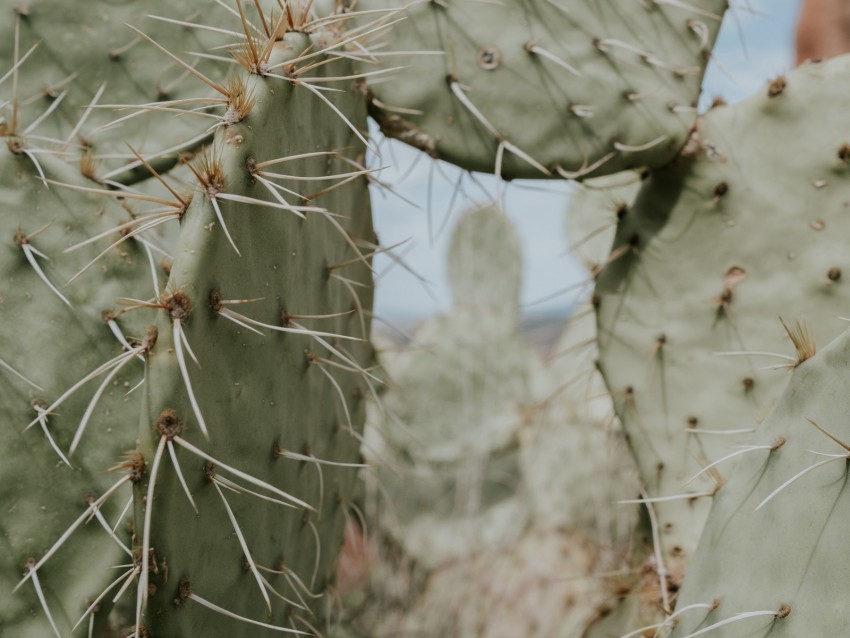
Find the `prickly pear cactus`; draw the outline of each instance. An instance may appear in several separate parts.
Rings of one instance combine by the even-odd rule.
[[[695,549],[714,494],[723,491],[732,459],[747,449],[739,447],[773,407],[791,369],[814,352],[814,342],[826,342],[845,327],[838,318],[849,298],[842,273],[847,269],[846,238],[850,230],[847,214],[850,129],[842,122],[840,89],[850,73],[850,59],[845,57],[826,63],[808,65],[769,84],[760,94],[739,105],[717,107],[706,115],[679,160],[670,167],[652,172],[632,205],[623,211],[611,256],[597,284],[600,364],[639,465],[647,503],[656,517],[656,568],[671,595],[678,588]]]
[[[221,123],[211,146],[187,165],[197,181],[189,192],[139,159],[157,188],[115,191],[81,179],[49,142],[35,159],[16,145],[12,129],[2,171],[3,233],[7,240],[2,259],[2,407],[5,448],[19,452],[2,463],[5,490],[2,580],[17,592],[0,600],[0,628],[14,636],[101,635],[118,627],[135,638],[204,633],[253,636],[316,631],[320,612],[330,607],[334,564],[355,494],[365,397],[377,380],[370,371],[373,350],[367,342],[372,295],[370,256],[375,249],[364,163],[365,104],[361,94],[346,90],[324,94],[318,87],[351,84],[351,62],[312,66],[328,51],[345,47],[344,18],[314,30],[315,15],[304,6],[289,6],[283,16],[246,17],[275,27],[251,42],[236,76],[243,89],[238,118]],[[161,223],[180,230],[158,234]],[[109,617],[114,599],[121,607]]]
[[[371,305],[369,263],[351,239],[373,244],[365,176],[346,187],[323,192],[345,180],[362,149],[352,131],[308,90],[273,79],[251,78],[248,88],[257,101],[247,118],[222,132],[201,171],[203,188],[187,211],[157,326],[163,335],[160,354],[148,358],[141,448],[147,458],[162,459],[156,486],[152,469],[135,494],[137,520],[145,520],[145,539],[157,561],[168,560],[169,575],[150,574],[157,592],[149,598],[146,624],[154,634],[222,631],[223,619],[197,603],[203,599],[251,618],[272,620],[273,625],[309,630],[316,601],[332,581],[336,548],[341,540],[344,511],[353,500],[353,470],[328,464],[358,462],[359,439],[355,428],[364,415],[361,401],[368,391],[370,349],[361,330],[362,315]],[[294,177],[279,182],[294,190],[298,177],[316,178],[298,206],[281,203],[261,181],[274,162],[317,149],[325,149],[307,162],[282,164]],[[295,59],[310,48],[309,37],[290,33],[277,45],[271,63]],[[365,107],[357,95],[343,93],[334,104],[358,122],[365,117]],[[279,136],[262,133],[275,127],[281,113],[300,125]],[[283,502],[269,505],[252,493],[259,486],[263,495]],[[181,462],[192,500],[185,494],[177,464]],[[334,225],[328,210],[346,219]],[[280,593],[291,602],[275,601],[273,614],[271,602]],[[165,456],[178,444],[177,461]],[[242,485],[241,495],[231,491],[232,481]],[[250,481],[230,467],[250,474]]]
[[[391,379],[389,391],[383,396],[383,409],[390,417],[378,428],[389,454],[410,459],[403,466],[408,477],[401,481],[390,465],[385,482],[401,519],[395,533],[411,556],[431,567],[486,546],[500,545],[515,539],[525,526],[527,506],[515,496],[519,483],[517,436],[523,425],[526,410],[542,397],[541,361],[517,333],[521,259],[518,238],[503,212],[488,207],[468,214],[460,221],[451,241],[448,266],[455,304],[454,313],[424,322],[404,352],[386,354],[384,364]]]
[[[662,1],[632,2],[586,0],[568,3],[536,0],[497,3],[439,2],[412,2],[396,18],[402,21],[386,34],[390,50],[379,59],[387,67],[406,67],[392,82],[371,82],[373,113],[385,133],[466,168],[515,177],[558,176],[572,178],[611,173],[643,165],[660,166],[670,161],[684,144],[696,117],[696,103],[704,69],[728,1],[716,0],[692,3]],[[396,0],[367,0],[357,6],[366,9],[398,8]]]
[[[15,83],[18,99],[4,108],[6,135],[13,136],[23,148],[43,146],[45,140],[55,140],[71,158],[88,149],[98,157],[98,178],[137,181],[150,175],[127,148],[128,141],[161,169],[177,163],[178,152],[189,152],[210,139],[210,130],[220,119],[219,106],[228,102],[228,96],[199,82],[197,77],[223,76],[224,63],[201,56],[228,40],[221,32],[183,26],[204,19],[208,24],[223,23],[239,28],[225,8],[205,0],[191,0],[178,5],[160,0],[142,3],[120,3],[98,0],[88,3],[84,12],[77,4],[58,0],[3,1],[0,5],[0,21],[4,44],[0,49],[0,69],[12,69],[17,61],[22,65]],[[148,39],[171,52],[196,52],[186,62],[163,54]],[[234,91],[238,88],[222,80],[220,88]],[[48,106],[54,117],[39,119]],[[116,106],[124,108],[116,115]]]
[[[822,351],[796,368],[775,409],[746,444],[748,452],[741,455],[726,484],[716,497],[707,524],[683,588],[671,637],[680,638],[705,634],[722,638],[746,635],[796,636],[803,635],[841,635],[850,620],[844,601],[845,551],[845,515],[850,433],[846,421],[850,357],[850,336],[846,331]],[[746,578],[734,578],[744,565]]]
[[[2,148],[0,155],[0,199],[4,203],[0,223],[0,323],[3,335],[0,347],[0,412],[4,424],[0,440],[5,455],[1,466],[4,551],[0,555],[0,634],[25,637],[51,635],[51,621],[66,635],[86,609],[86,597],[94,597],[114,578],[109,567],[133,559],[127,555],[131,542],[122,528],[119,542],[113,542],[98,520],[92,520],[76,533],[74,550],[63,552],[30,579],[33,585],[11,594],[21,575],[48,551],[64,530],[117,480],[128,476],[125,472],[106,474],[134,445],[138,420],[138,392],[125,397],[143,378],[143,365],[132,355],[128,356],[102,317],[102,311],[117,311],[115,299],[135,289],[141,295],[152,294],[147,258],[141,245],[131,243],[109,251],[79,285],[66,286],[69,279],[100,252],[101,248],[64,253],[67,248],[119,223],[127,211],[95,196],[57,187],[46,188],[29,157]],[[75,169],[50,156],[39,157],[42,174],[69,185],[85,186]],[[52,409],[47,408],[92,371],[118,356],[111,379],[93,381]],[[97,510],[113,524],[129,495],[125,493]],[[129,339],[145,337],[144,324],[129,317],[119,320]],[[107,599],[92,626],[100,632],[112,603]],[[101,394],[86,428],[88,406],[94,392]],[[52,612],[52,620],[43,615],[38,597],[44,595]],[[73,454],[70,449],[76,440],[83,442]]]
[[[515,232],[502,211],[488,207],[462,217],[453,235],[448,261],[455,302],[453,313],[424,323],[401,353],[383,349],[380,357],[390,379],[381,406],[373,406],[368,454],[374,453],[382,493],[386,498],[378,522],[403,550],[404,561],[390,551],[375,575],[369,595],[374,602],[353,624],[364,635],[407,634],[494,638],[515,635],[543,638],[579,634],[606,610],[610,580],[595,575],[622,567],[621,557],[634,525],[632,510],[610,511],[611,483],[635,481],[626,451],[606,427],[613,416],[610,411],[596,421],[586,416],[583,403],[571,404],[575,390],[558,377],[567,367],[585,383],[595,383],[593,365],[583,365],[582,352],[563,352],[555,366],[524,342],[518,323],[520,256]],[[393,608],[392,582],[407,582],[407,597]],[[612,476],[612,482],[596,480],[601,475]],[[567,573],[582,577],[564,580]]]

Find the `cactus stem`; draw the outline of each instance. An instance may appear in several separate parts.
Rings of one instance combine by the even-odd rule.
[[[271,602],[258,570],[255,562],[251,554],[244,536],[233,512],[227,500],[217,482],[213,481],[213,486],[222,500],[233,528],[246,559],[249,568],[255,579],[268,608],[269,613],[271,613]]]

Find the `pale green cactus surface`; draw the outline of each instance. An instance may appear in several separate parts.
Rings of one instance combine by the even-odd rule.
[[[716,497],[704,533],[681,592],[677,625],[671,636],[679,638],[704,634],[721,638],[760,635],[783,637],[842,635],[850,621],[846,604],[846,536],[843,523],[845,515],[850,433],[846,418],[850,369],[850,342],[846,331],[815,356],[797,366],[773,412],[746,445],[752,450],[743,455]]]
[[[848,300],[845,277],[850,219],[847,215],[850,128],[843,122],[841,88],[850,73],[850,60],[846,57],[823,63],[810,64],[770,83],[760,94],[738,105],[716,107],[705,116],[678,162],[650,174],[632,205],[622,212],[613,249],[596,287],[601,366],[640,469],[646,499],[656,515],[661,572],[671,594],[679,587],[698,541],[714,495],[720,490],[749,435],[772,410],[793,366],[813,353],[813,342],[826,342],[844,329],[843,314]]]
[[[590,177],[645,165],[660,166],[672,160],[683,145],[696,118],[696,103],[705,66],[727,5],[726,0],[710,0],[699,4],[657,1],[633,2],[586,0],[565,3],[534,0],[494,3],[451,1],[412,2],[396,18],[401,21],[385,35],[391,49],[380,60],[386,67],[405,67],[390,81],[382,82],[376,77],[371,83],[373,113],[385,133],[466,168],[498,173],[508,177]],[[367,0],[358,6],[370,9],[388,9],[399,5],[391,0]]]

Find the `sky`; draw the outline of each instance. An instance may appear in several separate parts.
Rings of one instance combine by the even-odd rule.
[[[405,326],[451,308],[451,296],[445,276],[445,254],[453,225],[464,211],[491,200],[496,187],[492,176],[479,174],[463,177],[462,188],[453,198],[462,171],[446,163],[436,162],[399,142],[381,139],[378,131],[373,132],[387,168],[379,173],[380,179],[392,185],[396,194],[373,190],[374,221],[382,246],[398,245],[394,250],[400,261],[379,254],[374,261],[377,279],[375,317],[397,326]],[[516,180],[505,187],[505,207],[520,236],[524,258],[522,308],[524,315],[567,316],[576,298],[575,289],[585,273],[569,253],[565,221],[572,184],[553,180]],[[719,95],[733,103],[758,91],[769,80],[793,69],[793,32],[800,0],[732,0],[732,8],[725,18],[703,85],[703,106]]]

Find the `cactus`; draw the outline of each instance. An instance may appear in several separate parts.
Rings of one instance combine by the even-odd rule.
[[[79,176],[48,143],[38,156],[17,146],[17,127],[5,129],[10,152],[3,156],[3,296],[3,414],[6,448],[19,453],[3,464],[6,491],[2,582],[17,591],[0,602],[0,626],[17,636],[103,635],[117,624],[136,637],[203,633],[253,636],[316,631],[317,615],[330,606],[334,564],[355,494],[365,396],[376,379],[369,371],[373,352],[367,342],[372,299],[370,256],[377,243],[370,222],[363,139],[366,109],[362,94],[349,90],[322,96],[312,83],[345,83],[352,74],[350,61],[307,69],[321,58],[316,46],[332,51],[345,43],[344,19],[322,20],[294,5],[282,14],[250,18],[273,28],[246,48],[231,86],[241,86],[240,97],[223,104],[227,114],[238,107],[238,117],[223,119],[210,146],[186,166],[196,177],[193,193],[184,193],[140,156],[135,160],[157,178],[141,190],[114,191]],[[165,280],[148,254],[156,245],[168,255]],[[155,225],[179,221],[179,229],[157,235]],[[118,579],[109,565],[130,562]],[[120,592],[120,608],[109,618],[115,592]],[[51,345],[34,357],[36,341]],[[132,510],[121,509],[132,491]]]
[[[381,58],[389,66],[404,65],[408,70],[390,82],[371,82],[372,110],[384,133],[469,169],[493,172],[508,178],[549,176],[575,178],[612,173],[643,165],[660,166],[672,160],[683,145],[696,118],[696,102],[705,65],[727,4],[726,0],[687,3],[652,0],[647,2],[591,1],[565,3],[527,0],[509,3],[411,2],[401,23],[386,34],[390,46],[405,53]],[[367,0],[358,6],[384,9],[398,5],[394,0]],[[412,56],[410,51],[430,54]]]
[[[55,410],[44,411],[50,401],[123,349],[101,317],[101,311],[115,308],[115,298],[134,288],[149,294],[150,282],[146,257],[141,245],[111,250],[87,276],[85,287],[63,285],[101,249],[65,254],[62,250],[116,224],[127,211],[91,195],[41,184],[28,156],[5,152],[0,154],[3,209],[2,236],[0,321],[4,333],[0,358],[31,381],[20,379],[7,369],[0,371],[0,404],[3,416],[2,445],[6,455],[0,468],[6,549],[0,555],[0,626],[2,633],[21,637],[52,635],[46,619],[40,613],[35,589],[29,588],[10,596],[26,565],[49,549],[66,527],[86,509],[89,495],[100,496],[117,478],[103,472],[118,463],[135,439],[138,416],[122,396],[143,378],[142,366],[131,355],[106,387],[77,454],[68,452],[92,397],[77,392]],[[108,567],[122,561],[122,548],[111,540],[94,520],[75,536],[76,551],[66,552],[42,572],[41,580],[56,622],[65,632],[85,610],[86,596],[95,596],[111,578]],[[85,184],[74,169],[50,156],[41,156],[41,170],[48,178],[79,186]],[[130,318],[122,327],[128,336],[144,337],[144,325]],[[113,521],[122,507],[115,500],[102,510]],[[39,417],[32,428],[22,430],[35,417]]]
[[[4,5],[0,130],[8,151],[0,155],[1,238],[0,265],[0,413],[4,422],[4,550],[0,566],[0,633],[28,637],[316,634],[334,600],[334,567],[346,523],[355,514],[365,401],[382,383],[368,342],[372,299],[371,255],[378,249],[369,216],[366,103],[384,131],[442,158],[509,178],[533,175],[578,179],[649,166],[633,204],[611,206],[628,195],[597,193],[605,203],[577,202],[592,241],[618,219],[610,256],[586,253],[597,292],[547,363],[518,337],[519,252],[512,230],[499,210],[476,211],[461,222],[449,258],[456,312],[423,325],[409,351],[386,357],[391,387],[375,407],[377,427],[366,441],[396,518],[380,521],[410,563],[415,597],[365,629],[468,636],[653,633],[740,635],[740,627],[833,635],[842,613],[817,613],[838,588],[835,519],[847,444],[836,416],[848,346],[844,336],[818,356],[813,345],[842,329],[832,317],[842,299],[850,132],[832,129],[850,59],[814,64],[770,83],[764,94],[736,107],[718,107],[697,122],[698,84],[727,2],[712,0],[698,7],[674,0],[507,3],[420,2],[401,10],[397,2],[289,2],[222,5],[149,3],[143,9],[103,2],[85,13],[59,0],[39,0],[28,7]],[[598,389],[590,309],[598,311],[599,359],[625,434]],[[757,592],[743,591],[734,569],[756,555],[768,576]],[[779,371],[758,371],[764,352],[779,354]],[[780,524],[789,536],[765,545],[764,530]],[[625,440],[637,459],[640,485],[620,448]],[[646,506],[639,521],[633,507],[607,508],[616,498]],[[413,61],[390,81],[383,67]],[[783,368],[795,370],[782,400]],[[542,587],[567,573],[585,578]],[[817,533],[796,524],[801,510]],[[625,569],[638,577],[598,578]],[[518,604],[490,610],[507,595]]]
[[[652,173],[619,224],[612,254],[597,283],[601,369],[612,392],[638,462],[649,502],[657,514],[661,556],[671,592],[678,588],[697,543],[714,493],[722,487],[732,458],[746,452],[736,448],[772,408],[787,378],[783,372],[810,354],[809,340],[824,341],[844,328],[835,317],[846,294],[841,275],[845,262],[844,236],[850,231],[843,206],[847,198],[845,137],[838,131],[811,126],[814,121],[828,121],[838,98],[829,82],[847,77],[847,58],[820,65],[810,65],[770,84],[763,93],[739,105],[718,107],[707,114],[679,163]],[[772,142],[780,139],[789,141],[783,152],[770,152]],[[792,339],[801,347],[794,353]]]
[[[394,532],[409,555],[430,567],[467,555],[476,548],[501,546],[517,538],[527,519],[527,506],[514,496],[519,484],[518,434],[523,424],[525,410],[541,399],[545,388],[539,358],[517,334],[520,279],[519,243],[511,224],[500,210],[484,208],[464,216],[452,237],[448,265],[455,304],[454,313],[424,322],[406,350],[395,354],[388,352],[382,359],[392,384],[382,400],[386,421],[376,430],[384,439],[385,453],[401,457],[387,468],[384,483],[392,495],[400,526]],[[398,462],[410,478],[398,478]]]
[[[179,7],[161,0],[143,3],[112,3],[99,0],[82,11],[77,5],[59,0],[38,0],[24,4],[10,1],[2,3],[5,43],[0,54],[0,69],[10,69],[23,60],[16,82],[17,102],[7,107],[5,135],[18,137],[19,144],[39,146],[45,137],[64,141],[64,151],[89,150],[98,157],[97,178],[133,183],[150,176],[125,145],[129,142],[161,170],[176,164],[177,150],[189,152],[212,138],[208,129],[221,117],[212,111],[228,96],[200,96],[191,72],[221,75],[222,63],[199,57],[181,63],[165,56],[147,41],[148,37],[166,50],[205,52],[227,42],[222,34],[175,24],[194,20],[202,10],[208,22],[226,22],[227,10],[202,0],[181,3]],[[54,115],[28,130],[43,114],[48,104]],[[183,112],[183,117],[166,117],[169,109],[175,114]],[[190,116],[186,107],[203,109]],[[125,24],[135,25],[142,28],[135,32]],[[117,117],[114,107],[124,105]],[[39,136],[32,143],[27,139],[33,135]],[[93,177],[94,166],[87,169]]]
[[[365,636],[404,633],[483,637],[577,635],[604,612],[610,593],[607,580],[595,574],[621,567],[620,552],[627,545],[633,524],[631,511],[611,512],[612,483],[634,481],[634,472],[623,449],[605,427],[611,420],[611,411],[592,417],[583,410],[587,383],[595,383],[593,366],[583,362],[583,352],[566,350],[551,366],[520,337],[518,319],[520,257],[515,232],[503,212],[493,206],[465,214],[454,231],[447,261],[455,301],[453,313],[426,321],[400,353],[387,346],[380,357],[390,379],[381,406],[372,406],[367,454],[375,464],[383,498],[377,520],[402,551],[401,558],[389,551],[372,584],[370,601],[351,624]],[[391,606],[393,583],[407,582],[408,597]],[[564,384],[561,375],[568,367],[579,382]],[[613,482],[596,480],[600,472],[612,470]],[[562,580],[567,572],[582,578]],[[582,337],[570,327],[571,340]]]
[[[786,635],[841,635],[848,623],[843,586],[845,550],[843,493],[847,486],[848,432],[845,415],[850,354],[850,335],[846,332],[795,369],[773,412],[746,444],[755,451],[742,456],[717,496],[681,594],[673,638],[706,634],[720,638],[757,634]],[[735,576],[746,570],[746,578]]]

